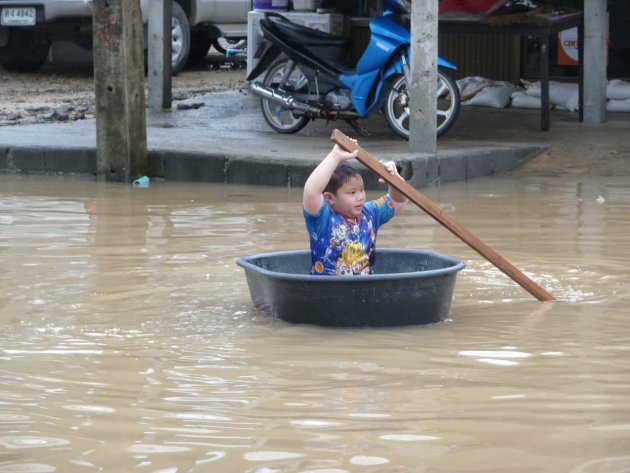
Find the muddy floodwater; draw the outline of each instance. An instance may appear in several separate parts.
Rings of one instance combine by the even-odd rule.
[[[466,269],[459,272],[449,321],[437,325],[379,329],[334,329],[276,321],[253,308],[243,271],[234,260],[253,253],[307,248],[307,238],[300,209],[301,189],[155,182],[147,189],[75,179],[2,175],[0,183],[0,473],[87,472],[183,473],[188,472],[371,472],[630,473],[630,188],[626,178],[525,175],[480,179],[421,190],[467,228],[556,297],[557,303],[540,303],[413,204],[379,233],[378,247],[426,248],[465,260]]]

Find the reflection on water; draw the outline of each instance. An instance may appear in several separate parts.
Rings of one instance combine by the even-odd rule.
[[[441,203],[455,218],[559,299],[558,303],[540,303],[419,210],[414,208],[381,230],[379,246],[429,248],[464,259],[467,267],[458,275],[451,321],[437,326],[350,330],[288,325],[253,310],[243,273],[233,262],[244,254],[306,248],[307,241],[299,206],[300,190],[155,182],[149,189],[56,178],[0,176],[0,398],[0,472],[136,471],[141,472],[349,472],[488,471],[593,473],[630,471],[630,369],[630,327],[627,323],[630,187],[615,178],[500,177],[423,190],[429,197]]]

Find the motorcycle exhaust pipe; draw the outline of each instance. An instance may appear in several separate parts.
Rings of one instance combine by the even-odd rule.
[[[319,108],[313,107],[305,103],[298,101],[288,93],[276,90],[259,82],[253,82],[250,88],[253,93],[261,98],[269,100],[282,106],[289,109],[295,109],[319,115],[321,111]]]

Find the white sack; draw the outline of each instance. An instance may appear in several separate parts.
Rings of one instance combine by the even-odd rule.
[[[609,112],[630,112],[630,97],[629,99],[617,100],[610,100],[607,102],[606,109]]]
[[[517,91],[512,94],[511,99],[511,107],[518,108],[537,109],[541,109],[541,98],[526,94],[524,91]],[[550,103],[550,108],[552,107]]]
[[[557,106],[561,106],[570,111],[574,111],[577,110],[579,101],[579,93],[578,84],[562,83],[551,81],[549,83],[549,99],[550,103]],[[526,94],[541,98],[541,87],[540,82],[530,83],[526,81],[521,81],[526,85]]]
[[[468,100],[474,96],[480,91],[487,86],[491,85],[492,81],[483,77],[476,76],[472,77],[467,77],[456,81],[459,89],[462,101]]]
[[[472,105],[485,106],[495,108],[504,108],[508,106],[510,102],[511,96],[515,89],[513,85],[506,82],[495,82],[494,84],[484,88],[469,100],[462,102],[463,105]]]
[[[617,79],[613,79],[608,82],[606,92],[607,99],[620,100],[630,99],[630,83],[622,80]]]

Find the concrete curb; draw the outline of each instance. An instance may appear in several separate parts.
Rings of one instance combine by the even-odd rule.
[[[175,181],[284,186],[301,187],[319,161],[315,160],[289,160],[268,156],[229,155],[224,153],[189,151],[176,151],[161,149],[150,149],[148,154],[149,164],[149,177]],[[469,150],[465,155],[454,151],[436,155],[423,155],[396,160],[401,168],[401,175],[415,187],[423,187],[431,185],[500,174],[513,169],[529,159],[541,153],[546,147],[541,144],[528,146],[487,148]],[[89,147],[78,147],[16,146],[0,149],[0,172],[28,174],[69,174],[96,177],[96,149]],[[363,176],[368,189],[378,188],[377,178],[366,170]]]

